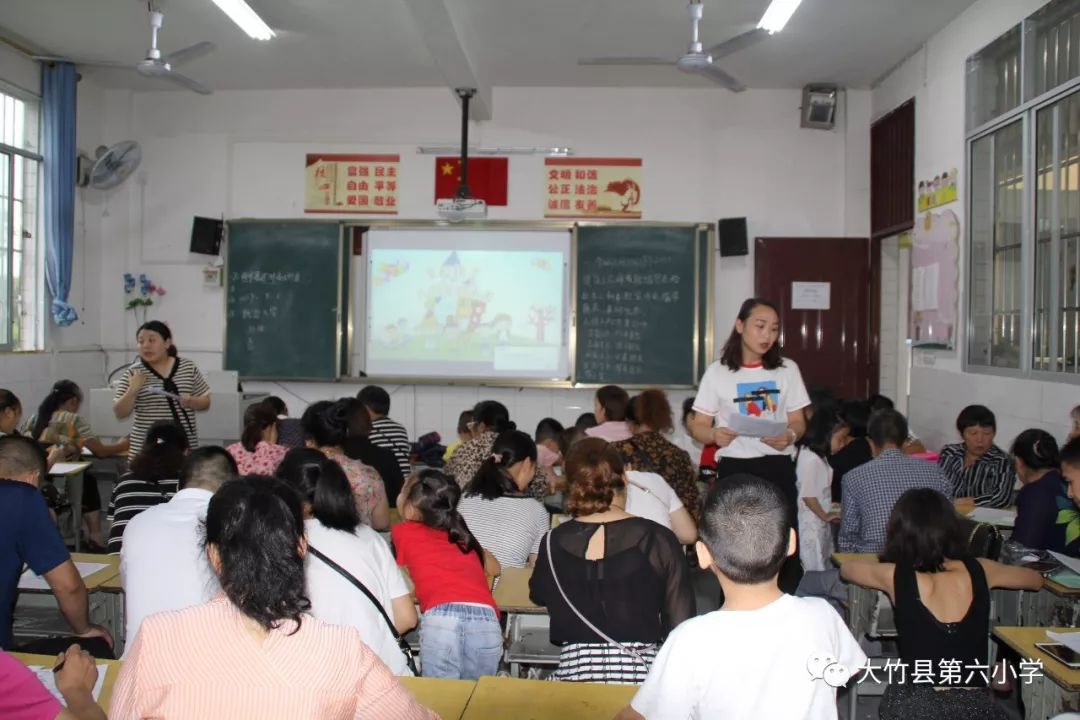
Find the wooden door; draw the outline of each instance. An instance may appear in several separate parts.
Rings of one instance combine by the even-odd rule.
[[[781,311],[781,351],[799,364],[806,385],[829,388],[841,398],[859,399],[877,392],[879,381],[880,260],[880,241],[861,238],[770,238],[755,239],[755,294],[773,301]],[[793,309],[792,285],[796,282],[829,282],[829,307],[826,311]]]

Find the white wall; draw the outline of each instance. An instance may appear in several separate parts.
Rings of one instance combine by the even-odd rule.
[[[944,168],[965,166],[964,120],[964,60],[1044,4],[1044,0],[980,0],[928,41],[922,48],[875,87],[872,94],[873,118],[880,117],[912,96],[916,98],[916,178],[932,177]],[[962,372],[960,351],[916,352],[911,377],[910,420],[929,448],[956,441],[955,416],[964,405],[981,402],[995,411],[998,423],[998,444],[1007,447],[1018,432],[1030,427],[1041,427],[1060,437],[1068,426],[1068,410],[1080,400],[1080,393],[1075,385],[1004,378]],[[963,316],[964,280],[967,238],[963,200],[946,206],[960,218],[962,243],[960,301]],[[960,172],[959,198],[966,196],[967,178]]]
[[[101,327],[101,266],[100,199],[91,191],[81,190],[76,193],[75,226],[75,244],[72,285],[69,300],[81,318],[69,328],[58,328],[49,321],[46,325],[46,353],[0,353],[0,386],[15,391],[29,413],[48,391],[53,381],[62,378],[72,379],[85,388],[102,385],[104,378],[104,355],[100,349]],[[103,92],[85,77],[78,85],[77,143],[80,149],[92,153],[94,146],[100,142]],[[40,72],[38,64],[0,42],[0,80],[35,95],[40,94]]]
[[[109,351],[110,369],[129,357],[134,321],[120,316],[122,272],[145,272],[169,291],[154,314],[170,323],[182,352],[207,369],[220,368],[224,329],[222,289],[203,288],[200,271],[203,260],[187,253],[192,215],[300,219],[302,212],[304,154],[321,151],[401,153],[400,219],[433,219],[433,158],[416,154],[417,144],[455,144],[459,135],[459,108],[444,89],[372,90],[223,91],[207,97],[181,92],[137,93],[106,91],[102,134],[107,143],[133,138],[143,144],[144,163],[132,180],[102,196],[99,218],[103,237],[100,286],[101,341]],[[496,88],[493,121],[472,129],[471,138],[477,144],[513,146],[571,146],[578,155],[639,156],[644,160],[644,215],[646,220],[713,221],[720,217],[747,215],[750,235],[868,235],[870,92],[849,92],[835,132],[799,129],[799,91],[751,91],[737,95],[714,90],[636,89]],[[524,389],[481,390],[475,387],[400,386],[394,389],[394,412],[415,434],[434,429],[451,436],[458,413],[480,398],[493,397],[507,402],[516,420],[528,430],[545,414],[569,421],[591,406],[591,392]],[[527,220],[542,218],[542,156],[513,156],[510,162],[509,207],[490,209],[489,218]],[[717,259],[717,322],[726,333],[738,304],[753,290],[753,257]],[[285,397],[293,404],[356,392],[356,385],[288,383]]]

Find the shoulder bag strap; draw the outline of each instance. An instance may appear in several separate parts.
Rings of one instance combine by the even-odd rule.
[[[545,536],[546,550],[550,572],[557,588],[565,603],[583,623],[597,635],[609,644],[618,648],[626,654],[630,655],[643,665],[647,671],[649,666],[640,653],[633,649],[626,646],[610,637],[585,617],[569,599],[562,587],[555,570],[551,548],[551,534],[550,530]]]
[[[194,438],[196,433],[193,422],[186,409],[181,406],[179,402],[170,397],[164,396],[176,425]],[[162,375],[152,368],[145,360],[140,357],[139,361],[148,372],[162,380],[164,389],[169,392],[179,396],[180,392],[178,387],[173,379],[178,370],[181,361],[179,357],[175,357],[171,371],[167,377]]]
[[[371,592],[355,577],[330,558],[313,546],[308,545],[308,551],[315,557],[324,563],[352,584],[364,594],[378,610],[383,618],[395,639],[400,639],[400,635],[384,608]]]

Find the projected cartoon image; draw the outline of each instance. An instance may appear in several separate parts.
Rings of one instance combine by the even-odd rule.
[[[556,252],[479,250],[375,249],[370,254],[371,302],[370,357],[377,361],[482,363],[496,369],[556,370],[563,339],[564,291],[562,255]]]

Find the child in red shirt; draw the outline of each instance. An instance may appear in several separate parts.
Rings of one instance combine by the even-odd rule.
[[[453,479],[438,470],[426,469],[408,478],[396,504],[405,521],[391,528],[391,536],[398,564],[408,568],[422,612],[420,627],[420,662],[422,676],[462,679],[473,679],[496,673],[503,653],[503,639],[497,607],[490,591],[487,574],[498,575],[501,569],[494,557],[482,549],[457,510],[461,489]]]

